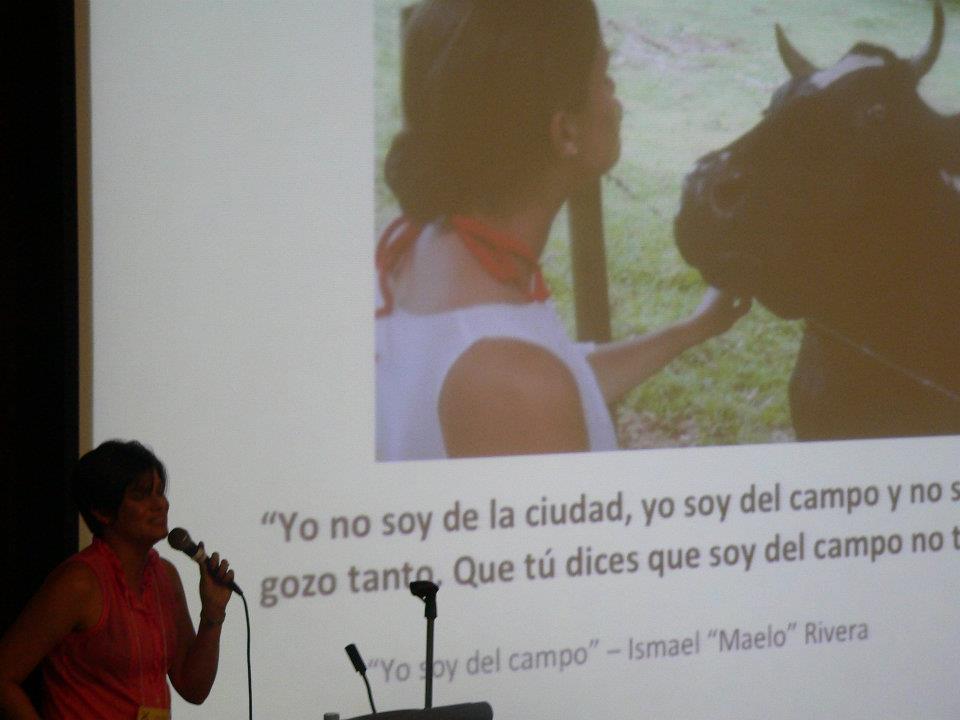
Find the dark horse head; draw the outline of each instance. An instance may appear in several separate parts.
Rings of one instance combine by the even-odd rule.
[[[686,180],[674,234],[682,255],[711,284],[755,297],[782,318],[808,318],[891,367],[955,390],[958,384],[960,269],[960,119],[938,114],[919,97],[916,86],[936,61],[944,36],[944,14],[939,2],[934,5],[934,25],[926,47],[911,58],[901,58],[882,46],[858,43],[836,65],[820,70],[791,45],[779,25],[775,29],[779,53],[791,76],[775,93],[759,124],[733,143],[701,158]],[[948,420],[903,427],[884,425],[852,414],[850,423],[866,422],[865,428],[843,428],[833,431],[812,430],[810,436],[849,436],[960,432],[960,405],[937,401]],[[823,367],[813,368],[819,388],[892,381],[878,378],[864,360],[845,359],[844,371],[860,377],[830,378],[837,364],[818,347],[815,357]],[[916,404],[908,389],[895,403],[865,410],[867,415],[898,411],[899,404]],[[798,378],[796,370],[791,387],[794,420],[797,425]],[[821,402],[814,412],[837,413],[837,409]],[[863,388],[860,394],[883,393],[883,388]]]

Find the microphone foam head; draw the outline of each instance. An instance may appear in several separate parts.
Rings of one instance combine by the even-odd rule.
[[[186,553],[191,556],[196,552],[197,547],[193,542],[188,532],[184,529],[180,527],[176,527],[169,532],[167,540],[170,546],[175,549]]]

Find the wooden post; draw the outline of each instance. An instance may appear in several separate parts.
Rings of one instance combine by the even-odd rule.
[[[577,338],[581,341],[608,342],[611,338],[610,316],[603,227],[600,180],[598,179],[579,190],[568,202],[570,249],[573,277],[576,326]]]

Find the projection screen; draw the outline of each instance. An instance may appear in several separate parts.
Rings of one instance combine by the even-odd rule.
[[[374,450],[374,243],[397,209],[382,181],[383,153],[400,124],[398,102],[400,15],[404,2],[164,2],[96,0],[89,5],[91,168],[92,266],[92,438],[139,438],[168,465],[171,520],[230,559],[251,607],[254,710],[258,717],[350,717],[368,712],[366,693],[342,649],[355,642],[364,657],[378,710],[423,707],[425,619],[408,581],[438,581],[433,704],[486,700],[498,718],[670,717],[683,718],[945,718],[960,715],[955,669],[960,568],[960,437],[943,436],[827,442],[794,442],[785,408],[789,370],[802,326],[779,320],[758,305],[714,350],[686,361],[697,382],[734,401],[718,414],[729,429],[711,435],[680,415],[679,432],[657,424],[658,398],[671,396],[669,368],[657,394],[642,395],[617,414],[624,450],[604,453],[378,463]],[[814,60],[827,66],[862,39],[911,55],[929,34],[931,6],[919,0],[717,2],[597,0],[624,114],[622,160],[603,184],[615,336],[650,328],[630,313],[663,303],[657,283],[623,269],[651,259],[627,253],[667,227],[678,207],[680,182],[696,158],[750,129],[787,73],[776,54],[773,27],[779,21]],[[247,712],[243,612],[236,597],[228,608],[218,677],[210,698],[199,709],[175,699],[176,717],[234,718]],[[960,17],[947,5],[946,42],[939,62],[920,89],[943,112],[960,110]],[[711,358],[758,346],[773,332],[780,338],[776,356],[732,361],[783,367],[744,393],[735,373],[711,374]],[[546,268],[565,322],[572,323],[564,221],[556,221]],[[190,560],[159,548],[180,570],[194,617],[200,612]],[[666,246],[661,266],[700,291],[699,278]],[[740,433],[748,413],[774,407],[756,432]],[[672,111],[683,102],[696,110],[680,125]]]

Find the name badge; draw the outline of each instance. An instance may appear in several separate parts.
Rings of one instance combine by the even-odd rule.
[[[167,709],[142,706],[137,710],[137,720],[170,720],[170,711]]]

